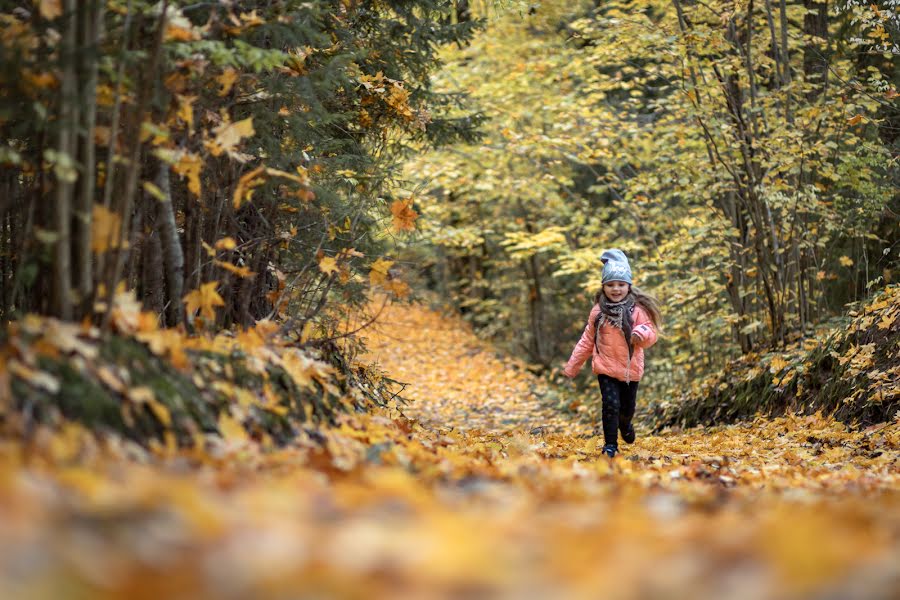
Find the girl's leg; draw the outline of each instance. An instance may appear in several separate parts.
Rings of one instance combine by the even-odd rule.
[[[619,382],[620,408],[618,415],[618,424],[624,440],[629,443],[634,442],[634,431],[631,423],[636,409],[636,398],[638,386],[638,382]]]
[[[604,445],[609,446],[618,447],[617,439],[618,437],[618,425],[620,410],[620,381],[606,375],[598,375],[598,381],[600,386],[602,398],[602,419],[604,438]]]

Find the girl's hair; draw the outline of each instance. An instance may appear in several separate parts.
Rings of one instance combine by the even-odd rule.
[[[660,304],[657,298],[652,295],[642,291],[639,287],[631,285],[629,294],[633,297],[636,304],[642,307],[647,313],[654,326],[657,330],[661,329],[662,319]],[[600,304],[602,308],[607,301],[606,296],[602,288],[594,295],[594,304]]]

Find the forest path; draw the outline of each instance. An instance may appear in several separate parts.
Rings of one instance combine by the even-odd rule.
[[[400,395],[412,401],[403,413],[425,424],[464,430],[479,430],[487,432],[529,431],[536,428],[546,431],[567,431],[571,433],[588,433],[590,429],[565,417],[542,400],[546,393],[546,386],[527,371],[525,363],[515,358],[501,354],[490,344],[478,338],[469,325],[457,316],[451,316],[417,305],[388,305],[383,308],[372,330],[368,333],[370,355],[394,378],[409,384]]]
[[[541,401],[547,390],[517,359],[502,356],[489,344],[478,339],[464,321],[415,305],[387,307],[370,336],[370,351],[393,377],[410,383],[403,395],[413,401],[403,412],[434,432],[448,432],[446,454],[465,464],[463,484],[452,485],[454,503],[464,488],[467,507],[478,506],[482,533],[502,536],[510,507],[517,509],[516,534],[499,549],[519,556],[507,565],[532,584],[519,589],[540,590],[553,580],[572,596],[603,597],[717,597],[726,592],[739,598],[802,597],[841,598],[889,598],[900,586],[900,487],[900,423],[896,421],[859,433],[823,415],[759,419],[752,423],[649,435],[639,430],[635,445],[620,444],[621,455],[612,461],[599,453],[602,442],[582,420],[564,416]],[[530,544],[533,556],[522,557],[521,543]]]
[[[476,337],[463,321],[415,305],[388,307],[368,334],[371,353],[393,378],[408,382],[410,405],[341,416],[335,427],[303,427],[290,445],[257,444],[237,425],[193,448],[144,450],[117,437],[96,436],[70,422],[59,431],[39,430],[26,448],[18,438],[0,438],[0,598],[31,599],[97,598],[103,600],[200,599],[465,598],[541,599],[770,598],[895,598],[900,585],[899,422],[856,433],[824,416],[759,419],[752,423],[653,435],[638,430],[638,440],[612,461],[599,453],[603,443],[580,423],[547,408],[544,383]]]

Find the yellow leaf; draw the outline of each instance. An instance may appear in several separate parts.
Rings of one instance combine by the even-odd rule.
[[[219,419],[219,430],[223,437],[227,439],[245,442],[248,440],[246,432],[241,424],[227,414],[223,413]]]
[[[223,123],[212,130],[215,135],[215,139],[206,142],[206,146],[213,156],[218,156],[225,152],[231,152],[240,141],[255,134],[252,122],[252,117],[243,120],[232,123]]]
[[[112,212],[100,204],[95,204],[93,207],[91,225],[92,229],[91,238],[91,248],[94,253],[102,253],[112,248],[118,247],[121,225],[121,219],[119,215]]]
[[[298,175],[272,168],[266,168],[265,171],[268,175],[279,177],[286,178],[301,184],[307,185],[309,184],[309,180],[306,169],[305,170],[301,165],[296,168]]]
[[[149,182],[144,182],[142,186],[145,191],[150,195],[162,202],[166,202],[167,198],[163,190],[153,183],[148,181]]]
[[[222,86],[218,93],[218,96],[222,97],[228,94],[238,78],[238,71],[233,68],[229,67],[224,70],[222,74],[216,77],[216,81]]]
[[[389,261],[382,259],[378,259],[372,264],[369,276],[370,282],[373,285],[382,285],[387,279],[389,269],[394,263],[393,261]]]
[[[178,157],[177,162],[174,162],[172,166],[176,173],[183,177],[187,177],[188,181],[188,188],[190,192],[199,197],[201,193],[200,176],[202,165],[201,158],[196,154],[185,152]]]
[[[318,265],[321,271],[326,274],[333,274],[339,271],[340,269],[335,258],[334,257],[324,256],[319,260]]]
[[[785,360],[780,356],[775,356],[771,361],[769,365],[770,372],[777,373],[781,371],[791,363]]]
[[[177,98],[179,106],[177,115],[188,126],[189,130],[193,130],[194,117],[193,108],[193,104],[197,97],[195,96],[186,96],[178,95]]]
[[[214,260],[214,264],[222,268],[243,278],[253,277],[256,273],[252,271],[247,267],[240,267],[228,262],[218,260]]]
[[[839,259],[839,263],[843,266],[848,267],[852,266],[855,262],[850,258],[846,256],[841,256]]]
[[[215,320],[215,306],[224,306],[225,302],[216,290],[218,283],[217,281],[201,284],[199,289],[194,290],[184,296],[185,307],[187,312],[192,315],[198,310],[205,319]]]
[[[38,0],[37,2],[40,14],[44,19],[51,20],[61,16],[63,12],[61,0]]]
[[[855,125],[859,123],[863,120],[863,116],[859,114],[856,115],[847,119],[847,123],[850,125]]]
[[[237,245],[235,241],[232,237],[227,237],[219,239],[215,243],[215,248],[219,250],[233,250]]]
[[[410,231],[415,229],[415,221],[419,215],[412,207],[413,200],[409,197],[408,199],[398,200],[394,201],[391,206],[391,212],[393,216],[393,226],[396,231]]]
[[[258,175],[265,171],[265,166],[260,166],[241,176],[235,189],[233,200],[233,206],[235,210],[239,209],[244,200],[244,195],[248,193],[253,187],[257,187],[263,183],[263,179],[257,179]]]

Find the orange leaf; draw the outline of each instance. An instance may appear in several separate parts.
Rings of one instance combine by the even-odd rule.
[[[415,221],[419,215],[412,208],[413,199],[409,198],[407,199],[394,201],[391,206],[391,212],[393,216],[393,226],[396,231],[410,231],[415,229]]]

